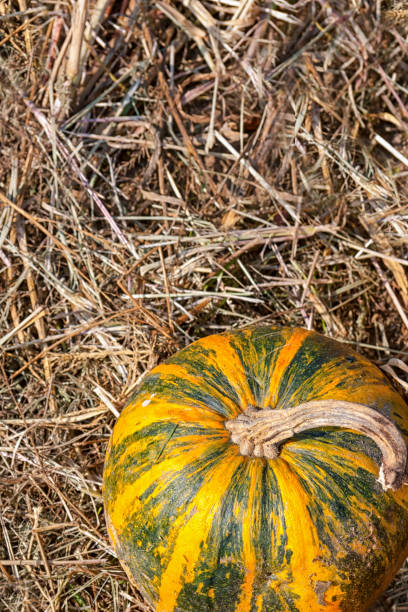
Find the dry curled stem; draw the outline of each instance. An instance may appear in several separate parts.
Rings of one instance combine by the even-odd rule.
[[[389,489],[397,489],[401,487],[406,477],[407,457],[407,448],[403,437],[392,421],[375,410],[367,406],[351,402],[334,400],[320,400],[307,402],[288,409],[260,409],[249,407],[235,418],[226,422],[225,426],[231,433],[231,440],[238,445],[242,455],[246,455],[274,459],[279,455],[279,444],[300,432],[311,429],[331,426],[345,428],[357,431],[371,438],[381,450],[382,458],[378,479],[384,490]]]

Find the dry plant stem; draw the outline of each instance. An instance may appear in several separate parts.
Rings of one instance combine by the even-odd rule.
[[[392,421],[375,410],[367,406],[351,402],[334,400],[317,400],[303,403],[287,409],[259,409],[251,406],[235,418],[226,422],[225,426],[231,433],[231,440],[239,445],[241,454],[245,455],[275,459],[279,454],[279,444],[300,432],[321,427],[341,427],[357,431],[371,438],[381,450],[382,458],[378,480],[384,489],[397,489],[401,487],[406,477],[407,449],[403,437]]]
[[[81,50],[83,42],[83,37],[87,12],[87,0],[78,0],[73,9],[72,30],[72,34],[71,45],[66,68],[66,75],[68,80],[73,83],[80,79],[80,66]]]

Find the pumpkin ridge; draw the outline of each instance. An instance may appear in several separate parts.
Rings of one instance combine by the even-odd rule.
[[[247,477],[249,481],[248,492],[248,498],[242,512],[242,556],[245,573],[238,599],[238,604],[233,612],[245,612],[250,608],[253,595],[253,587],[258,563],[257,556],[253,540],[253,534],[257,514],[256,509],[256,503],[259,495],[258,490],[258,473],[262,467],[259,462],[247,462]]]
[[[232,475],[242,462],[242,458],[233,454],[230,449],[229,461],[224,464],[219,462],[206,476],[197,494],[192,498],[191,503],[186,512],[191,517],[186,521],[183,515],[174,521],[169,539],[174,538],[174,548],[168,564],[165,568],[161,578],[156,612],[165,612],[176,607],[177,599],[185,582],[191,582],[193,578],[194,568],[200,553],[200,545],[211,528],[212,522],[209,518],[209,510],[213,515],[216,508],[222,504],[222,494],[228,487]]]
[[[201,406],[203,408],[222,416],[226,416],[237,413],[236,404],[227,394],[220,392],[208,385],[206,380],[192,380],[192,377],[184,377],[167,374],[166,371],[157,373],[161,375],[158,380],[153,383],[152,390],[164,401],[169,397],[181,404]]]
[[[242,365],[253,400],[258,405],[265,406],[265,395],[270,386],[270,376],[274,369],[274,365],[281,349],[286,343],[285,338],[282,337],[281,330],[271,333],[264,333],[264,328],[254,329],[244,330],[235,334],[231,339],[231,344],[237,354]]]
[[[309,331],[301,328],[294,330],[285,330],[289,336],[286,341],[280,349],[273,369],[270,375],[270,381],[267,388],[268,392],[265,398],[265,406],[269,406],[272,408],[280,407],[282,404],[281,393],[285,387],[284,382],[285,381],[291,366],[298,357],[299,352],[302,348],[310,333]]]
[[[275,463],[275,469],[278,485],[281,489],[282,498],[288,501],[285,510],[287,541],[292,554],[278,576],[276,580],[296,584],[295,593],[308,591],[308,596],[303,603],[305,609],[324,611],[330,602],[330,610],[340,609],[334,604],[340,593],[340,588],[334,568],[328,564],[324,563],[324,552],[316,523],[309,519],[309,502],[311,496],[294,466],[282,456]],[[324,597],[324,603],[320,603],[320,594],[317,582],[326,582],[327,586]],[[323,563],[319,563],[319,571],[317,572],[317,559],[323,560]],[[328,512],[325,504],[323,513]]]
[[[262,463],[262,476],[259,486],[260,491],[259,495],[258,530],[254,535],[254,545],[258,553],[258,574],[254,581],[254,592],[251,604],[253,609],[260,610],[286,610],[284,595],[265,587],[281,569],[292,553],[288,545],[284,504],[273,465],[269,462],[261,459],[255,460]]]
[[[217,363],[217,355],[216,350],[208,348],[204,349],[197,347],[184,357],[177,354],[170,361],[177,364],[182,363],[184,368],[193,376],[197,378],[197,383],[204,384],[212,391],[232,401],[235,405],[239,405],[241,401],[242,390],[239,386],[235,388],[234,383],[220,367]],[[239,372],[239,377],[235,376],[236,379],[242,377],[243,372]]]
[[[200,546],[201,550],[194,567],[194,575],[193,580],[184,584],[178,596],[176,609],[185,610],[193,593],[195,593],[195,609],[200,610],[222,610],[226,612],[234,612],[241,588],[245,581],[245,569],[242,556],[243,541],[242,517],[248,502],[250,485],[248,461],[243,460],[236,468],[230,478],[228,485],[223,491],[217,508],[212,512],[210,528]]]
[[[215,388],[220,388],[222,393],[226,388],[233,396],[234,403],[238,406],[245,405],[249,401],[253,401],[253,396],[247,381],[245,368],[239,358],[233,344],[236,334],[228,333],[208,337],[194,343],[188,347],[188,361],[193,370],[199,369],[203,383],[206,384],[208,380],[213,379]],[[170,359],[179,358],[179,353]]]

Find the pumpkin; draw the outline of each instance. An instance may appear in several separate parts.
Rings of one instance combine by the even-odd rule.
[[[209,336],[191,344],[154,369],[145,378],[115,424],[108,448],[104,474],[105,515],[112,543],[131,580],[158,612],[203,612],[365,611],[392,579],[408,552],[408,487],[401,486],[405,479],[408,407],[376,366],[344,345],[310,330],[263,326]]]

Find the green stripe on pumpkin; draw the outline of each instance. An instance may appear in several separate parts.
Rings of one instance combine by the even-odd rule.
[[[279,353],[286,343],[286,340],[280,331],[272,331],[268,328],[259,328],[259,329],[237,332],[231,341],[231,345],[237,353],[244,370],[256,404],[260,407],[264,407],[267,392],[270,388],[271,378]]]

